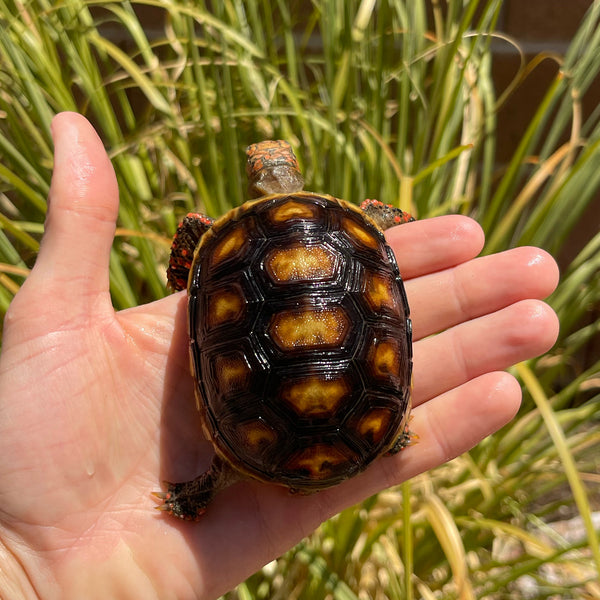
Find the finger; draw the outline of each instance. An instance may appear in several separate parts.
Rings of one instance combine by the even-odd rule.
[[[521,247],[501,253],[474,259],[452,268],[414,279],[407,283],[407,292],[412,311],[413,331],[416,339],[441,331],[461,322],[475,318],[528,298],[544,299],[556,288],[559,275],[556,261],[545,251],[531,247]]]
[[[384,458],[374,463],[372,475],[368,470],[366,479],[372,478],[374,491],[397,484],[409,478],[442,464],[471,449],[486,437],[499,429],[511,420],[517,413],[521,400],[521,389],[517,381],[509,374],[504,372],[487,373],[425,403],[414,410],[411,427],[419,436],[417,442],[394,457]]]
[[[104,292],[107,298],[109,285],[108,266],[118,210],[118,192],[114,171],[101,142],[95,131],[85,118],[75,113],[63,113],[56,116],[52,124],[52,132],[55,145],[55,161],[44,233],[39,255],[31,275],[32,283],[44,283],[44,293],[53,296],[57,309],[62,310],[62,304],[68,304],[71,313],[84,303],[88,304],[97,300],[97,295]]]
[[[557,316],[546,303],[536,300],[525,300],[488,315],[464,323],[439,334],[417,342],[414,347],[414,406],[418,405],[429,399],[463,384],[485,373],[504,369],[522,360],[542,354],[551,348],[557,338],[559,326]]]
[[[408,279],[448,268],[471,259],[478,255],[483,247],[484,241],[483,231],[477,222],[467,217],[459,215],[449,215],[400,225],[386,230],[385,235],[388,242],[394,251],[403,278]]]

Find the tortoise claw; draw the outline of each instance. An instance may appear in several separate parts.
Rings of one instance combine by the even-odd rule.
[[[166,490],[167,491],[154,491],[150,493],[150,494],[158,505],[154,509],[172,514],[173,514],[172,500],[173,495],[171,491],[172,483],[165,481],[161,483]]]
[[[151,495],[155,498],[159,499],[160,500],[164,500],[168,498],[168,493],[164,492],[151,492]]]
[[[192,510],[186,504],[185,490],[190,482],[182,484],[176,484],[164,481],[162,486],[166,488],[166,491],[154,491],[149,493],[157,503],[155,509],[183,520],[192,521],[197,521],[205,511],[205,506],[199,505]]]

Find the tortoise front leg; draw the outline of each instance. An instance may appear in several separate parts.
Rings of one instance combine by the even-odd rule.
[[[386,204],[378,200],[372,199],[366,199],[361,203],[360,207],[368,217],[372,219],[381,230],[385,230],[391,227],[404,223],[415,221],[413,216],[390,204]]]
[[[204,233],[212,226],[214,219],[200,213],[188,213],[178,227],[172,243],[169,264],[167,271],[167,278],[169,286],[173,291],[179,291],[187,288],[189,273],[192,263],[195,249]]]

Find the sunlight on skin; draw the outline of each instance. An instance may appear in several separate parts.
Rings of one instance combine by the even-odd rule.
[[[410,427],[419,434],[419,442],[395,456],[378,460],[362,475],[316,495],[291,497],[285,489],[246,480],[221,492],[199,523],[183,523],[155,511],[150,493],[164,480],[190,479],[206,468],[211,456],[210,444],[202,440],[188,367],[185,293],[115,314],[108,294],[108,263],[118,205],[116,180],[100,140],[84,117],[70,113],[59,115],[53,125],[57,157],[45,234],[37,264],[6,314],[0,373],[0,594],[4,598],[216,598],[311,532],[321,521],[374,493],[431,468],[463,452],[510,420],[520,405],[520,386],[503,368],[546,351],[555,341],[559,325],[552,310],[541,301],[556,287],[558,273],[554,260],[540,249],[523,248],[476,259],[483,245],[482,231],[474,221],[462,216],[442,217],[404,225],[386,232],[404,275],[415,328],[414,417]]]

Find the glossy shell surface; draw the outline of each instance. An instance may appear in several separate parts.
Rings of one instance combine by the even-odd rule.
[[[352,205],[329,196],[300,192],[250,201],[215,222],[197,247],[188,286],[191,359],[204,428],[219,454],[240,471],[260,480],[279,483],[295,489],[310,491],[328,487],[363,470],[373,460],[390,449],[405,430],[410,407],[411,359],[411,328],[405,292],[395,259],[381,232]]]

